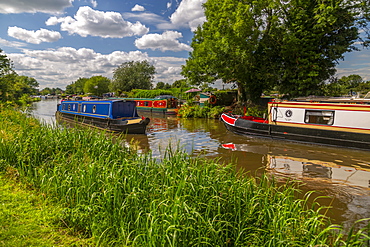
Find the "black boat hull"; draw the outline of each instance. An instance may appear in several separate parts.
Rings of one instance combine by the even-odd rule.
[[[223,121],[227,129],[232,132],[237,134],[249,136],[253,136],[281,140],[305,143],[326,145],[369,150],[370,148],[370,134],[351,132],[330,130],[287,126],[255,122],[241,118],[237,118],[233,124],[230,123],[221,117],[221,121]]]
[[[58,122],[77,123],[86,126],[104,130],[110,132],[120,132],[128,134],[145,134],[148,123],[149,125],[150,119],[146,118],[135,122],[136,123],[131,123],[125,124],[123,120],[106,119],[79,115],[60,112],[58,110],[56,113],[56,118]],[[129,120],[125,122],[129,122]]]

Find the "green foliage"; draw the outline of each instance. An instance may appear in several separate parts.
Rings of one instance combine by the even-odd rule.
[[[351,90],[356,90],[363,81],[362,76],[353,74],[348,76],[343,76],[343,77],[339,79],[338,83],[342,84],[348,91]]]
[[[145,60],[140,62],[139,61],[135,62],[133,61],[124,63],[114,70],[113,79],[110,90],[115,92],[119,95],[125,91],[130,91],[134,89],[152,89],[152,81],[154,77],[155,71],[155,67]]]
[[[369,17],[369,5],[358,2],[337,0],[333,1],[283,1],[267,0],[263,1],[209,0],[204,4],[207,21],[200,27],[196,31],[191,45],[193,49],[181,73],[193,84],[209,83],[221,78],[224,83],[236,83],[243,100],[249,98],[256,102],[264,91],[275,88],[288,97],[305,96],[315,94],[320,94],[325,81],[335,74],[335,66],[345,53],[356,49],[354,45],[356,41],[361,39],[359,30],[367,30]]]
[[[352,74],[353,75],[345,76],[341,77],[339,80],[336,78],[331,81],[323,87],[323,91],[325,96],[347,96],[351,94],[351,92],[355,92],[364,95],[370,91],[370,81],[366,81],[368,82],[363,81],[362,77],[358,75]]]
[[[268,112],[267,108],[259,105],[254,104],[250,103],[252,104],[247,104],[243,106],[241,105],[239,105],[233,109],[232,108],[232,113],[236,115],[239,115],[252,116],[266,118],[264,117],[268,116]]]
[[[171,90],[165,90],[159,89],[153,90],[149,90],[133,89],[129,95],[129,96],[133,98],[153,98],[160,95],[172,95],[173,91]]]
[[[218,105],[222,105],[229,106],[236,102],[237,102],[237,91],[235,90],[221,90],[219,91],[214,91],[213,94],[216,98],[217,100],[216,104]]]
[[[79,78],[79,79],[71,84],[66,86],[66,94],[71,94],[69,95],[76,94],[84,94],[84,87],[85,83],[90,79],[87,78]]]
[[[49,95],[47,94],[55,95],[59,95],[63,93],[63,90],[60,88],[52,88],[46,87],[41,90],[39,92],[40,95]],[[70,86],[69,84],[67,87]]]
[[[8,56],[1,54],[2,50],[0,48],[0,102],[8,102],[10,101],[14,103],[27,103],[31,101],[29,96],[37,93],[37,89],[36,89],[39,85],[37,81],[34,78],[26,76],[20,76],[14,72],[11,60],[6,57]]]
[[[172,85],[172,88],[186,88],[190,87],[190,86],[187,81],[188,80],[182,79],[180,80],[175,81]]]
[[[0,170],[12,170],[19,179],[65,208],[63,218],[64,223],[81,231],[97,240],[97,245],[104,246],[208,246],[339,246],[344,243],[365,244],[370,238],[363,231],[353,232],[346,238],[340,234],[341,227],[331,226],[327,218],[319,213],[323,209],[317,204],[309,205],[309,194],[303,199],[294,199],[298,192],[294,183],[280,184],[264,175],[256,179],[236,173],[234,167],[217,164],[215,161],[189,157],[184,153],[168,150],[167,154],[161,161],[146,155],[140,155],[125,147],[104,133],[80,129],[54,128],[37,124],[36,120],[27,118],[23,114],[2,110],[0,116],[0,147]]]
[[[1,48],[0,50],[0,79],[5,75],[9,74],[14,73],[12,62],[5,54],[2,54],[3,50]]]
[[[30,96],[37,94],[37,89],[35,88],[39,85],[35,79],[30,77],[24,76],[20,76],[14,73],[8,74],[0,77],[0,102],[11,101],[15,103],[27,103],[31,102]]]
[[[85,82],[84,87],[84,92],[87,93],[91,93],[94,95],[98,96],[102,96],[102,94],[109,92],[110,79],[106,77],[100,76],[93,76]]]
[[[156,89],[164,89],[164,90],[168,89],[172,88],[170,87],[172,86],[167,83],[162,82],[158,82],[156,86]]]
[[[184,118],[219,118],[223,111],[224,111],[224,107],[218,106],[213,107],[206,104],[206,105],[202,107],[198,105],[186,104],[180,108],[178,112],[178,116]]]

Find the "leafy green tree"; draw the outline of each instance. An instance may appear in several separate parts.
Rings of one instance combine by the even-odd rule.
[[[37,94],[38,90],[36,89],[39,87],[39,83],[34,78],[26,76],[17,76],[16,80],[16,84],[13,86],[17,87],[20,94],[33,95]]]
[[[3,50],[1,48],[0,51],[0,99],[1,101],[5,101],[9,100],[11,87],[10,79],[14,73],[11,60],[4,54],[2,54]]]
[[[66,93],[69,94],[84,94],[84,86],[88,78],[79,78],[78,80],[66,86]]]
[[[186,79],[181,79],[176,81],[172,84],[172,88],[186,88],[190,87],[190,86]]]
[[[207,21],[200,27],[196,31],[191,45],[193,49],[181,73],[190,80],[192,84],[211,83],[218,79],[222,79],[224,83],[236,83],[243,100],[248,95],[253,100],[257,100],[263,91],[268,90],[274,87],[291,97],[308,95],[320,93],[325,80],[329,79],[335,72],[335,65],[342,58],[344,53],[355,50],[354,42],[360,39],[359,29],[367,27],[367,22],[369,10],[368,5],[355,1],[334,0],[328,1],[294,0],[290,1],[266,0],[257,1],[251,0],[208,0],[204,5]]]
[[[52,93],[52,89],[48,88],[50,87],[46,87],[44,88],[40,91],[41,96],[42,95],[47,95]]]
[[[363,81],[362,77],[360,75],[352,74],[353,75],[345,76],[341,77],[338,82],[343,85],[344,85],[346,89],[351,90],[356,90],[356,89]]]
[[[12,61],[5,55],[1,54],[3,52],[0,48],[0,101],[19,101],[22,97],[22,100],[28,98],[29,96],[38,92],[37,87],[39,86],[38,82],[34,78],[26,76],[19,76],[13,69]]]
[[[14,73],[12,62],[5,54],[2,54],[3,50],[1,48],[0,51],[0,77],[4,76],[5,75],[10,73]]]
[[[164,89],[165,87],[165,83],[163,82],[158,82],[156,86],[156,89]]]
[[[105,93],[109,92],[110,79],[106,77],[100,76],[93,76],[85,82],[84,87],[84,92],[87,93],[91,93],[95,95],[100,96]]]
[[[155,71],[155,67],[145,60],[140,62],[139,61],[133,62],[135,61],[126,62],[121,65],[116,69],[114,70],[113,79],[111,86],[111,90],[119,94],[125,91],[130,91],[134,89],[152,89],[152,82],[154,77]]]

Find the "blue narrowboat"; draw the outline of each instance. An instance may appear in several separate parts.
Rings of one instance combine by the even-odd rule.
[[[96,100],[92,101],[66,100],[58,104],[56,115],[58,121],[74,122],[100,129],[103,129],[110,132],[123,132],[129,134],[145,134],[147,126],[150,122],[149,118],[140,117],[137,112],[136,103],[135,101],[121,100]]]

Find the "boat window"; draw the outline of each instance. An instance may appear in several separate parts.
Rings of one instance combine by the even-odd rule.
[[[95,113],[96,113],[96,105],[93,105],[92,112]]]
[[[71,109],[71,105],[69,103],[68,105],[68,111],[72,110]]]
[[[86,105],[83,105],[83,112],[86,112]]]
[[[147,101],[146,100],[144,104],[146,105],[144,106],[149,106],[149,102]]]
[[[321,124],[328,125],[332,125],[334,121],[334,111],[329,111],[311,110],[306,110],[305,117],[305,123]]]
[[[65,109],[66,104],[63,104],[62,106],[62,110],[66,110]]]

